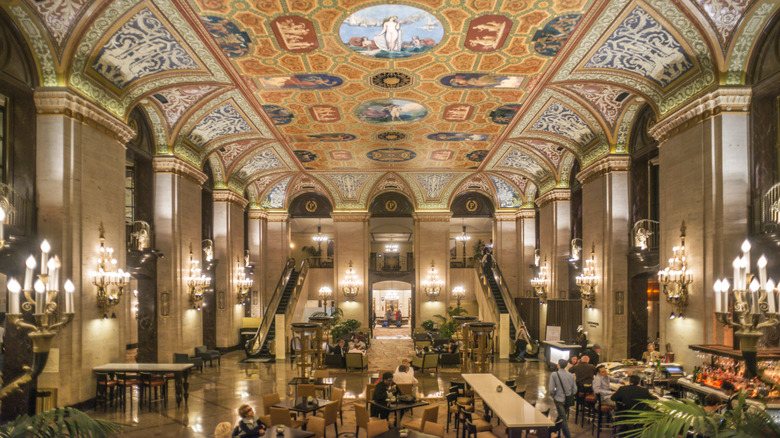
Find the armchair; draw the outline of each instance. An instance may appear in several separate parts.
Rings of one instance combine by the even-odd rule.
[[[346,369],[355,368],[363,370],[368,368],[368,357],[361,353],[346,353]]]
[[[208,350],[206,346],[202,344],[202,346],[195,347],[195,356],[196,356],[202,359],[204,363],[208,361],[209,362],[209,366],[213,366],[213,359],[217,359],[219,366],[221,363],[221,353],[217,350]]]
[[[196,356],[190,357],[185,353],[173,353],[173,363],[184,363],[182,364],[191,363],[194,365],[194,368],[198,368],[202,374],[203,370],[203,360],[199,357]]]

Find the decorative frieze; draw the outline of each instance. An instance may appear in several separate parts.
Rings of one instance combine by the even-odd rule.
[[[452,216],[452,212],[448,211],[424,211],[420,212],[415,212],[411,214],[415,222],[450,222]]]
[[[251,220],[264,220],[268,218],[268,215],[264,210],[255,208],[250,208],[248,211],[248,219]]]
[[[156,173],[170,173],[192,179],[199,185],[201,185],[207,181],[207,175],[199,169],[191,164],[177,157],[171,156],[158,156],[153,158],[153,168]]]
[[[517,211],[515,214],[516,219],[534,219],[536,215],[536,210],[532,208],[525,208]]]
[[[626,172],[630,170],[630,156],[626,155],[609,155],[591,164],[578,173],[576,177],[582,184],[586,184],[603,175],[613,172]]]
[[[363,212],[335,211],[331,213],[331,217],[334,222],[368,222],[371,216],[369,212]]]
[[[549,191],[539,196],[536,200],[536,205],[540,208],[552,202],[563,201],[569,201],[571,196],[570,189],[566,188],[557,188]]]
[[[509,213],[501,213],[498,212],[494,213],[494,218],[496,222],[512,222],[516,221],[517,216],[515,212]]]
[[[46,89],[33,92],[37,113],[41,115],[64,115],[94,128],[115,139],[124,145],[136,136],[136,132],[126,124],[94,103],[66,89]]]
[[[239,207],[243,209],[247,206],[248,200],[232,191],[222,189],[224,190],[213,190],[213,198],[214,202],[232,203]]]
[[[273,211],[275,212],[267,212],[267,215],[266,220],[270,223],[275,222],[279,223],[280,222],[287,222],[289,219],[289,214],[286,212],[277,212]]]
[[[648,133],[661,143],[673,135],[708,118],[723,112],[749,112],[752,94],[752,89],[748,87],[722,87],[697,99],[670,114],[650,129]]]

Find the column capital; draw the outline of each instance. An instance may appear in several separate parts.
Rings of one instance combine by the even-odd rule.
[[[528,208],[524,208],[519,210],[518,210],[515,215],[517,219],[534,219],[536,215],[536,210],[534,209]]]
[[[371,216],[368,212],[357,211],[353,212],[345,211],[331,211],[331,217],[334,222],[368,222]]]
[[[495,212],[494,214],[494,218],[496,222],[512,222],[516,221],[517,215],[515,212]]]
[[[613,172],[626,172],[630,170],[630,156],[626,155],[609,155],[589,165],[577,174],[576,178],[583,184],[590,182],[599,177],[605,174]]]
[[[649,134],[661,143],[673,135],[687,128],[708,118],[723,112],[733,112],[744,113],[749,112],[752,95],[752,89],[748,87],[721,87],[697,99],[670,114],[649,129]]]
[[[565,201],[569,201],[571,196],[571,191],[567,188],[557,188],[549,191],[539,196],[535,201],[538,207],[542,207],[552,202]]]
[[[243,209],[247,206],[248,200],[232,191],[227,189],[215,189],[213,192],[213,198],[214,202],[232,203],[239,207]]]
[[[155,156],[153,159],[153,168],[156,173],[170,173],[189,178],[195,181],[199,186],[206,182],[208,178],[206,174],[196,167],[189,163],[175,156]]]
[[[253,220],[263,220],[268,218],[267,214],[264,210],[255,208],[250,208],[248,211],[248,219]]]
[[[452,212],[448,211],[423,211],[419,212],[413,212],[412,216],[415,222],[450,222],[452,216]]]
[[[136,132],[129,126],[99,106],[68,89],[61,88],[43,89],[34,91],[34,99],[38,115],[62,115],[76,120],[94,128],[115,139],[124,145],[136,136]]]
[[[289,214],[286,212],[280,212],[272,211],[270,212],[266,212],[266,218],[267,222],[287,222],[289,218]]]

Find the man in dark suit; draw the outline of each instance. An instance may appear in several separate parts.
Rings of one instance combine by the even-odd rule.
[[[393,374],[390,372],[385,372],[382,376],[382,380],[376,384],[372,400],[376,403],[382,405],[388,405],[391,397],[397,398],[401,394],[400,391],[394,383],[393,378]],[[390,411],[379,408],[373,405],[371,407],[371,415],[383,419],[387,419]]]
[[[333,349],[333,354],[335,354],[339,356],[341,360],[342,366],[343,367],[347,366],[346,365],[346,357],[347,349],[345,345],[345,341],[342,339],[340,339],[337,344]]]
[[[584,356],[588,356],[590,360],[589,361],[590,364],[595,366],[600,363],[600,356],[601,348],[599,344],[594,344],[592,347],[584,351],[580,356],[580,357]]]
[[[647,405],[641,402],[641,400],[653,400],[657,398],[651,394],[647,388],[639,386],[640,378],[636,375],[631,375],[629,378],[629,385],[622,386],[610,397],[616,404],[618,411],[636,409],[643,410],[650,409]]]

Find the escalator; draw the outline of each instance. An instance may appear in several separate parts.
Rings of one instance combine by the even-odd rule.
[[[254,336],[245,343],[244,348],[248,358],[258,358],[265,357],[270,358],[274,356],[273,345],[276,339],[275,322],[277,315],[283,315],[287,321],[291,312],[294,308],[300,295],[300,289],[308,269],[308,260],[304,260],[299,269],[295,269],[294,259],[288,259],[287,263],[269,303],[265,310],[260,326]],[[279,338],[284,339],[284,332]]]

